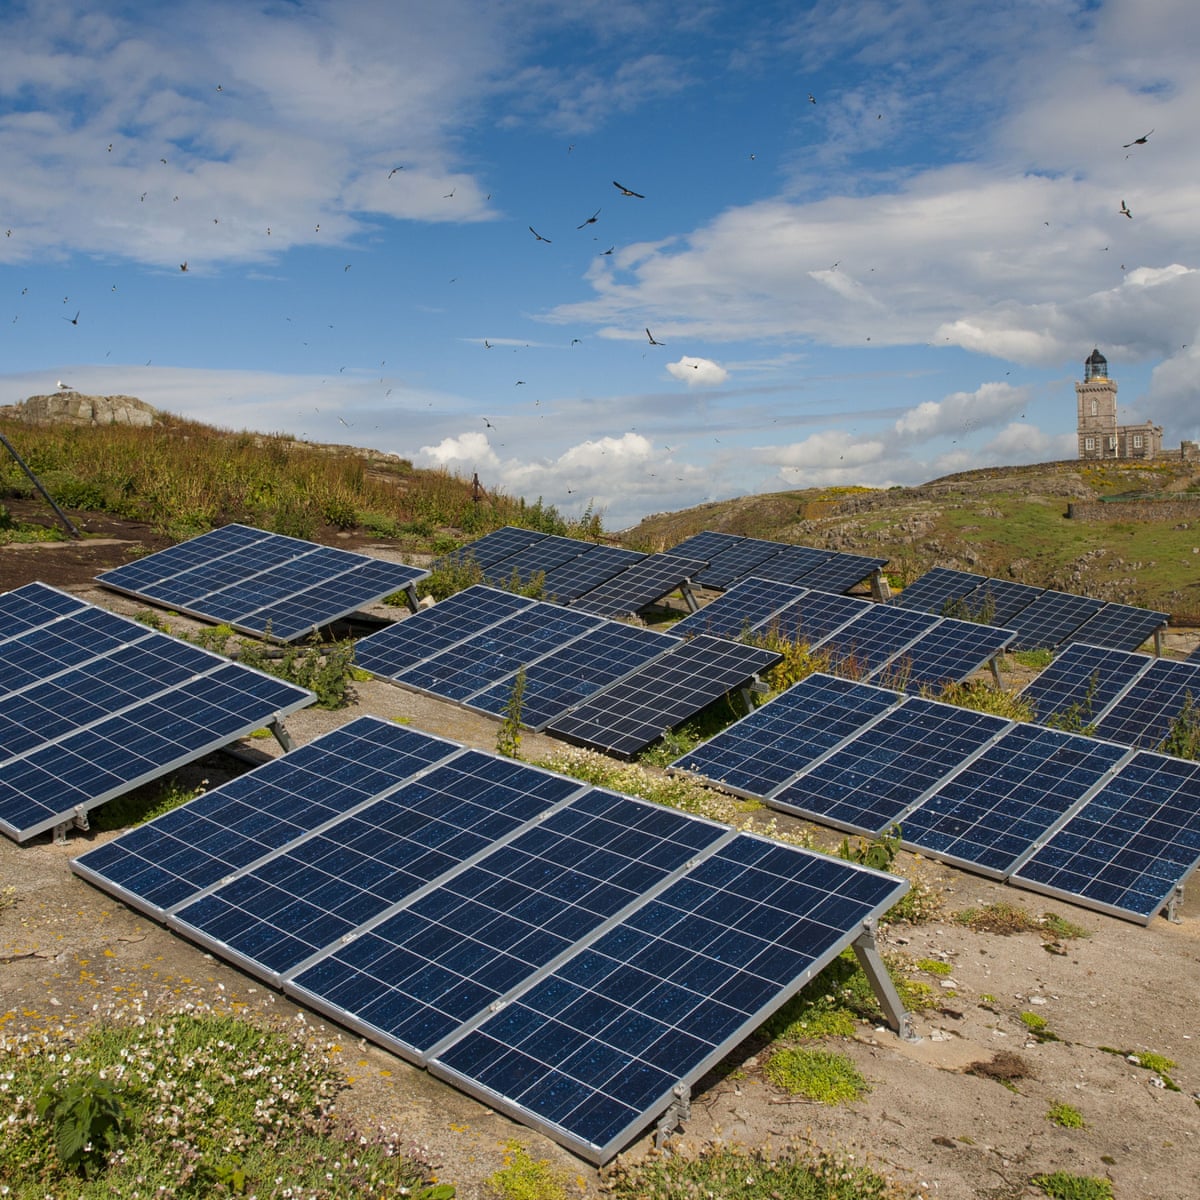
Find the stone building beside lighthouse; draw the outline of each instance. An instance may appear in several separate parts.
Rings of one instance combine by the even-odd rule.
[[[1086,460],[1116,459],[1129,460],[1150,460],[1161,456],[1163,429],[1149,421],[1136,425],[1117,425],[1117,383],[1109,377],[1107,360],[1095,349],[1085,361],[1083,381],[1075,384],[1077,403],[1078,458]]]

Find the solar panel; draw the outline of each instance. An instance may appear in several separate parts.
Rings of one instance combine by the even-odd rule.
[[[632,615],[678,588],[688,580],[696,578],[704,565],[702,561],[687,558],[672,553],[651,555],[628,567],[602,584],[572,601],[572,606],[601,616],[614,617]]]
[[[935,567],[905,587],[892,602],[898,606],[914,608],[943,616],[965,597],[987,581],[985,577],[944,567]]]
[[[397,903],[425,888],[583,787],[579,782],[477,750],[467,750],[277,851],[172,911],[168,925],[277,986],[286,973]]]
[[[865,922],[892,905],[908,884],[817,854],[741,833],[668,887],[436,1055],[429,1069],[491,1105],[537,1127],[593,1162],[602,1163],[671,1104],[678,1085],[689,1086],[857,937]]]
[[[997,626],[1008,626],[1011,620],[1025,609],[1044,592],[1044,588],[1004,579],[990,578],[963,599],[963,605],[968,616]]]
[[[842,553],[838,553],[820,564],[794,581],[806,587],[838,593],[844,592],[867,579],[873,572],[886,565],[888,559]]]
[[[408,587],[429,574],[425,570],[242,526],[228,526],[97,576],[98,582],[119,591],[205,619],[223,622],[240,631],[288,642],[326,626],[366,604]]]
[[[1197,645],[1187,657],[1185,661],[1189,663],[1200,663],[1200,645]]]
[[[1020,692],[1020,696],[1033,706],[1036,720],[1040,723],[1082,732],[1092,725],[1112,702],[1152,661],[1148,656],[1075,642],[1065,647],[1045,669]]]
[[[924,688],[939,688],[949,683],[961,682],[998,654],[1015,636],[1013,631],[952,618],[942,618],[937,624],[910,644],[898,657],[873,672],[872,679],[886,686],[895,686],[909,692],[917,692]]]
[[[364,716],[262,765],[73,860],[73,871],[157,919],[203,890],[365,803],[428,767],[461,751],[462,746],[376,717]]]
[[[728,829],[657,805],[591,788],[511,840],[429,890],[360,929],[353,938],[295,974],[285,985],[288,994],[418,1063],[465,1022],[480,1015],[603,924],[621,915],[705,848],[730,835]]]
[[[544,602],[536,602],[529,607],[513,614],[425,660],[389,676],[393,681],[449,700],[463,701],[484,688],[511,677],[524,665],[598,627],[600,618]]]
[[[755,568],[773,558],[786,548],[785,543],[752,538],[743,538],[736,543],[719,550],[710,557],[708,567],[700,573],[698,580],[703,586],[725,590],[735,581],[755,574]],[[678,546],[673,553],[680,553]]]
[[[630,757],[731,690],[746,684],[755,674],[780,660],[777,653],[702,634],[680,643],[551,722],[548,731],[578,743]]]
[[[46,625],[56,617],[79,612],[91,607],[85,602],[40,582],[35,582],[20,588],[0,594],[0,639],[5,640],[16,637],[28,630],[35,629]]]
[[[600,626],[526,665],[521,708],[521,724],[533,730],[541,730],[551,721],[587,697],[653,659],[678,643],[671,635],[605,620]],[[514,680],[509,676],[470,698],[464,703],[496,716],[505,714],[511,697]]]
[[[1011,877],[1011,882],[1147,925],[1200,862],[1200,764],[1141,751],[1024,861]]]
[[[788,545],[776,555],[764,561],[755,568],[753,574],[758,578],[790,583],[794,583],[807,573],[834,557],[834,552],[805,546]]]
[[[869,675],[895,658],[919,637],[937,625],[939,618],[927,613],[880,604],[868,604],[867,608],[856,618],[819,643],[819,648],[831,656],[838,670]]]
[[[1003,623],[1018,634],[1010,647],[1015,650],[1046,648],[1056,648],[1086,621],[1104,607],[1104,602],[1094,598],[1051,590],[1046,590],[1014,617]]]
[[[542,594],[546,599],[565,604],[570,602],[645,558],[643,554],[611,546],[595,545],[590,551],[546,572]]]
[[[1109,603],[1070,634],[1065,640],[1067,644],[1079,642],[1131,651],[1136,650],[1158,630],[1165,627],[1169,618],[1169,614],[1123,604]]]
[[[514,581],[523,586],[529,584],[536,574],[545,573],[586,555],[594,549],[594,544],[577,539],[554,535],[541,538],[527,547],[492,563],[484,571],[485,581],[499,585],[508,585]]]
[[[897,700],[895,693],[881,688],[828,675],[814,673],[670,764],[672,769],[688,771],[718,783],[729,790],[754,798],[765,798],[807,766],[893,706]]]
[[[1012,724],[1003,718],[917,697],[910,697],[859,729],[770,797],[770,806],[853,832],[877,837],[950,772],[956,770]]]
[[[18,632],[0,642],[0,655],[8,665],[0,690],[0,830],[19,842],[74,819],[86,825],[85,812],[114,796],[167,773],[315,701],[313,693],[91,605],[55,604],[44,585],[34,584],[8,594],[3,601]],[[31,602],[22,617],[23,592]]]
[[[1124,747],[1069,733],[1021,723],[1013,725],[983,752],[950,777],[901,820],[904,845],[997,879],[1007,876],[1022,856],[1114,769],[1129,752]]]
[[[714,531],[703,531],[685,539],[670,549],[670,553],[686,557],[709,561],[717,555],[729,549],[736,544],[745,540],[744,536]]]
[[[443,568],[472,560],[484,569],[502,559],[511,556],[543,539],[549,535],[531,529],[507,526],[489,533],[464,546],[434,561],[434,569]]]
[[[804,643],[816,647],[831,635],[872,608],[872,602],[863,598],[810,589],[782,610],[757,625],[752,632],[761,634],[770,633],[791,642]]]
[[[670,629],[676,636],[688,636],[701,632],[728,638],[737,638],[755,626],[769,620],[791,603],[805,595],[806,589],[789,584],[754,578],[739,580],[727,591],[702,608],[677,622]]]
[[[1095,723],[1095,735],[1127,745],[1150,749],[1157,749],[1170,732],[1173,724],[1189,700],[1200,703],[1200,667],[1193,664],[1165,659],[1152,659],[1147,667],[1105,711]]]
[[[475,585],[415,613],[355,643],[355,658],[358,666],[373,674],[388,678],[495,624],[513,614],[532,607],[536,602],[528,598],[482,585]]]

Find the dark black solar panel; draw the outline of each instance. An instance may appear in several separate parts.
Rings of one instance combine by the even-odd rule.
[[[97,576],[103,585],[209,620],[226,623],[238,630],[286,642],[309,634],[388,594],[405,589],[429,574],[425,570],[242,526],[228,526]]]
[[[838,630],[871,609],[873,603],[867,599],[818,590],[808,590],[801,597],[758,625],[752,632],[763,634],[769,633],[788,641],[818,646]]]
[[[1094,726],[1095,736],[1146,749],[1157,749],[1169,734],[1176,719],[1188,703],[1200,704],[1200,666],[1168,659],[1153,659],[1147,667],[1121,695],[1107,708]]]
[[[585,698],[658,656],[677,644],[677,640],[668,634],[605,620],[600,626],[526,666],[520,715],[522,724],[533,730],[539,730]],[[500,716],[506,714],[515,681],[510,676],[467,700],[467,705]]]
[[[752,578],[737,581],[730,589],[696,612],[675,623],[670,631],[677,636],[689,636],[699,632],[735,639],[779,613],[786,607],[806,594],[806,589],[785,583]]]
[[[745,538],[710,556],[708,567],[699,573],[698,580],[705,587],[725,589],[738,580],[756,574],[755,568],[767,562],[788,547],[783,543],[752,538]],[[677,547],[672,553],[682,553]]]
[[[771,806],[851,831],[876,837],[894,823],[930,789],[1012,725],[1003,718],[912,696],[872,723],[852,733],[849,739],[770,797]]]
[[[749,682],[755,674],[780,660],[777,653],[705,635],[686,640],[585,701],[547,726],[549,731],[571,741],[630,757],[728,692]]]
[[[545,599],[565,604],[570,602],[645,558],[643,554],[611,546],[597,545],[586,553],[546,572],[542,594]]]
[[[914,608],[939,615],[960,615],[955,605],[986,581],[985,577],[949,568],[935,567],[905,587],[893,601],[897,606]]]
[[[391,677],[495,624],[513,614],[532,607],[536,602],[528,598],[482,585],[474,585],[357,642],[355,648],[356,663],[364,670],[383,677]]]
[[[887,564],[887,559],[840,553],[820,563],[793,581],[805,587],[839,593],[844,592],[868,579],[875,571]]]
[[[1136,650],[1157,631],[1167,625],[1169,614],[1123,604],[1109,603],[1070,634],[1065,640],[1066,644],[1079,642],[1131,651]]]
[[[811,675],[675,761],[671,768],[692,772],[739,793],[756,798],[766,798],[804,768],[897,703],[896,693],[873,686],[822,674]]]
[[[685,581],[696,578],[703,565],[702,561],[683,557],[673,553],[647,556],[571,602],[573,607],[605,617],[629,616],[680,587]]]
[[[989,578],[974,591],[963,598],[962,603],[968,617],[993,625],[1006,626],[1044,592],[1044,588],[1004,579]]]
[[[831,656],[835,669],[843,673],[869,675],[904,652],[910,643],[936,626],[940,618],[919,611],[880,604],[869,604],[859,616],[819,643],[819,649]]]
[[[806,546],[788,545],[776,555],[759,564],[754,571],[754,577],[782,582],[794,583],[804,575],[835,556],[835,552]]]
[[[953,682],[961,682],[998,654],[1014,637],[1013,631],[951,618],[942,618],[938,624],[912,642],[899,656],[876,671],[872,677],[875,682],[916,693],[925,688],[936,689]]]
[[[1128,754],[1126,748],[1079,735],[1027,724],[1015,724],[972,761],[947,779],[901,821],[904,843],[925,853],[997,878],[1006,878],[1018,861]]]
[[[736,544],[745,540],[744,536],[714,531],[703,531],[688,538],[671,548],[669,552],[680,556],[709,561],[715,556],[729,549]]]
[[[1078,732],[1088,731],[1113,700],[1139,675],[1149,667],[1152,660],[1145,655],[1076,643],[1066,646],[1045,669],[1021,691],[1020,696],[1033,705],[1035,721]]]
[[[589,554],[595,547],[594,543],[555,535],[544,537],[522,550],[491,563],[484,571],[484,581],[500,586],[524,586],[530,583],[535,575],[544,574]]]
[[[678,881],[513,998],[484,1022],[437,1053],[429,1069],[496,1107],[540,1128],[593,1162],[603,1163],[670,1104],[676,1085],[696,1080],[852,941],[865,922],[894,903],[908,886],[903,880],[868,872],[828,857],[740,833],[733,842],[708,856]]]
[[[433,565],[434,569],[447,567],[468,561],[472,561],[485,569],[501,559],[514,555],[549,536],[543,533],[525,528],[507,526],[490,533],[436,560]]]
[[[1012,882],[1147,925],[1200,862],[1200,764],[1140,751],[1015,871]]]
[[[1061,645],[1086,621],[1104,607],[1104,602],[1090,597],[1048,590],[1041,593],[1033,602],[1004,624],[1017,632],[1017,636],[1011,644],[1013,650],[1055,648]]]

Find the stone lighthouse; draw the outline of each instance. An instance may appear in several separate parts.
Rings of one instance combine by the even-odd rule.
[[[1109,377],[1107,360],[1096,348],[1085,361],[1083,381],[1075,384],[1077,402],[1078,458],[1088,460],[1115,459],[1154,459],[1162,454],[1162,428],[1148,421],[1138,425],[1117,425],[1117,383]]]

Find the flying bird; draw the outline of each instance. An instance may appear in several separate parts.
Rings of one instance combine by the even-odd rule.
[[[492,348],[492,344],[485,338],[483,344],[485,349],[489,349]]]
[[[655,339],[647,327],[645,331],[651,345],[658,346],[662,346],[666,344],[660,342]]]
[[[644,198],[646,197],[642,194],[627,188],[625,186],[614,180],[613,184],[620,192],[624,196],[638,198]]]
[[[615,245],[610,247],[605,251],[601,254],[605,256],[608,255],[612,255],[615,249]]]
[[[1129,148],[1136,145],[1142,145],[1147,144],[1149,138],[1154,131],[1154,129],[1152,129],[1144,135],[1135,139],[1129,143],[1123,144],[1123,148]]]
[[[80,312],[78,310],[73,318],[63,318],[64,320],[68,320],[72,325],[77,326],[79,321]]]
[[[387,178],[390,180],[391,177],[398,172],[404,169],[402,165],[392,168],[389,172]]]
[[[575,228],[582,229],[591,224],[596,223],[599,213],[601,210],[597,208],[596,212]]]
[[[486,427],[491,429],[495,429],[495,427],[485,416],[483,419]]]
[[[180,268],[181,272],[188,272],[188,263],[186,260],[180,264]]]
[[[807,97],[809,102],[815,105],[817,102],[814,95],[810,92]]]
[[[546,238],[539,234],[532,226],[528,226],[529,231],[532,233],[539,242],[546,242],[547,244],[551,244],[551,239]]]
[[[1120,213],[1130,219],[1132,219],[1132,213],[1127,206],[1125,201],[1122,198],[1120,208]]]

